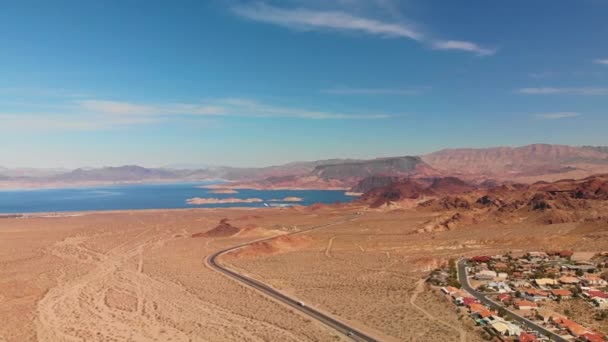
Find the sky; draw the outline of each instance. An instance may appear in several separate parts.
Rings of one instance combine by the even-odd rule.
[[[553,143],[575,145],[608,145],[608,0],[514,0],[510,1],[374,0],[299,0],[113,1],[23,0],[3,3],[0,20],[0,167],[76,168],[135,164],[152,167],[178,164],[250,166],[274,165],[292,161],[337,158],[367,158],[421,154],[445,148]]]

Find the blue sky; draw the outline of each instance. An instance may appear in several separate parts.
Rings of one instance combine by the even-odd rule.
[[[160,1],[23,1],[6,2],[0,12],[0,145],[1,166],[68,167],[134,164],[157,166],[177,163],[255,166],[338,157],[366,158],[424,153],[450,147],[516,146],[539,142],[578,145],[608,145],[608,100],[608,0],[555,0],[473,1],[406,0]]]

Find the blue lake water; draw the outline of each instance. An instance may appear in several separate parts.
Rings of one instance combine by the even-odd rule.
[[[242,207],[263,207],[265,203],[243,203],[221,204],[191,205],[187,203],[187,199],[196,197],[207,198],[258,198],[267,203],[280,204],[284,201],[270,202],[270,200],[288,197],[299,197],[303,200],[294,204],[307,205],[318,203],[350,202],[353,198],[345,195],[344,191],[322,190],[259,190],[241,189],[235,194],[216,194],[210,193],[211,189],[198,188],[202,185],[206,185],[210,183],[149,184],[101,186],[97,187],[56,189],[0,191],[0,213],[23,213],[48,212],[119,210],[152,209],[196,208]]]

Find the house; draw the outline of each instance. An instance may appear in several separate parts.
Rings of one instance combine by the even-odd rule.
[[[605,280],[597,275],[587,274],[581,278],[581,280],[585,285],[590,286],[598,286],[602,287],[604,286],[608,286],[608,281]]]
[[[571,258],[574,252],[569,250],[563,250],[561,251],[551,251],[546,253],[550,256],[555,256],[563,258]]]
[[[509,266],[506,263],[502,262],[498,262],[494,265],[494,269],[499,272],[503,272],[509,270]]]
[[[495,271],[487,270],[482,270],[480,271],[474,275],[474,278],[478,280],[492,280],[497,277],[497,273]]]
[[[607,340],[604,336],[598,333],[587,333],[589,334],[584,334],[580,336],[579,337],[580,340],[587,342],[606,342]]]
[[[521,332],[521,328],[518,326],[512,323],[505,321],[501,319],[502,320],[496,320],[492,321],[489,323],[493,330],[494,330],[499,334],[505,336],[518,336]]]
[[[482,320],[487,319],[491,317],[496,315],[496,312],[491,311],[487,309],[477,312],[471,313],[471,315],[477,318]]]
[[[543,252],[529,252],[527,253],[528,259],[545,259],[548,257],[547,253]]]
[[[579,283],[580,281],[577,277],[569,276],[563,276],[559,278],[559,282],[566,285],[575,285]]]
[[[469,308],[469,313],[476,313],[481,312],[488,309],[482,304],[478,303],[471,303],[466,306]]]
[[[517,279],[518,280],[523,279],[523,273],[519,271],[516,271],[515,273],[514,271],[512,275],[513,279]]]
[[[523,333],[520,333],[518,340],[520,342],[539,342],[538,338],[534,334],[522,332]]]
[[[478,263],[486,263],[493,259],[489,256],[475,256],[471,258],[471,261]]]
[[[498,297],[497,297],[500,302],[504,303],[508,302],[512,300],[512,296],[508,294],[504,293],[500,294],[499,293]]]
[[[557,326],[570,332],[570,334],[576,337],[581,336],[581,335],[591,333],[591,331],[579,324],[569,319],[565,318],[558,318],[553,320],[556,326]]]
[[[572,292],[566,289],[556,289],[550,291],[552,295],[553,298],[569,299],[572,298]]]
[[[528,310],[535,309],[538,307],[536,303],[523,299],[518,299],[514,301],[514,307],[520,310]]]
[[[589,290],[584,292],[583,291],[583,295],[588,298],[591,299],[597,298],[606,299],[608,300],[608,293],[602,291],[596,290]]]
[[[554,279],[546,278],[538,278],[540,279],[535,279],[534,281],[538,286],[543,287],[547,286],[548,285],[555,286],[553,285],[558,285],[558,281]]]
[[[535,289],[528,289],[523,292],[522,297],[528,300],[535,302],[544,300],[548,299],[548,298],[550,294],[547,292]]]
[[[469,306],[469,305],[477,302],[478,301],[474,298],[469,297],[466,297],[456,300],[456,302],[458,305],[465,306]]]
[[[497,275],[497,276],[499,279],[503,279],[503,280],[508,278],[508,273],[503,272],[499,272]]]

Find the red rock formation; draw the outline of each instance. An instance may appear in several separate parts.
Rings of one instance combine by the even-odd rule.
[[[228,223],[228,219],[224,218],[220,222],[216,227],[206,232],[202,233],[196,233],[192,235],[193,238],[200,237],[229,237],[234,235],[240,232],[240,229]]]

